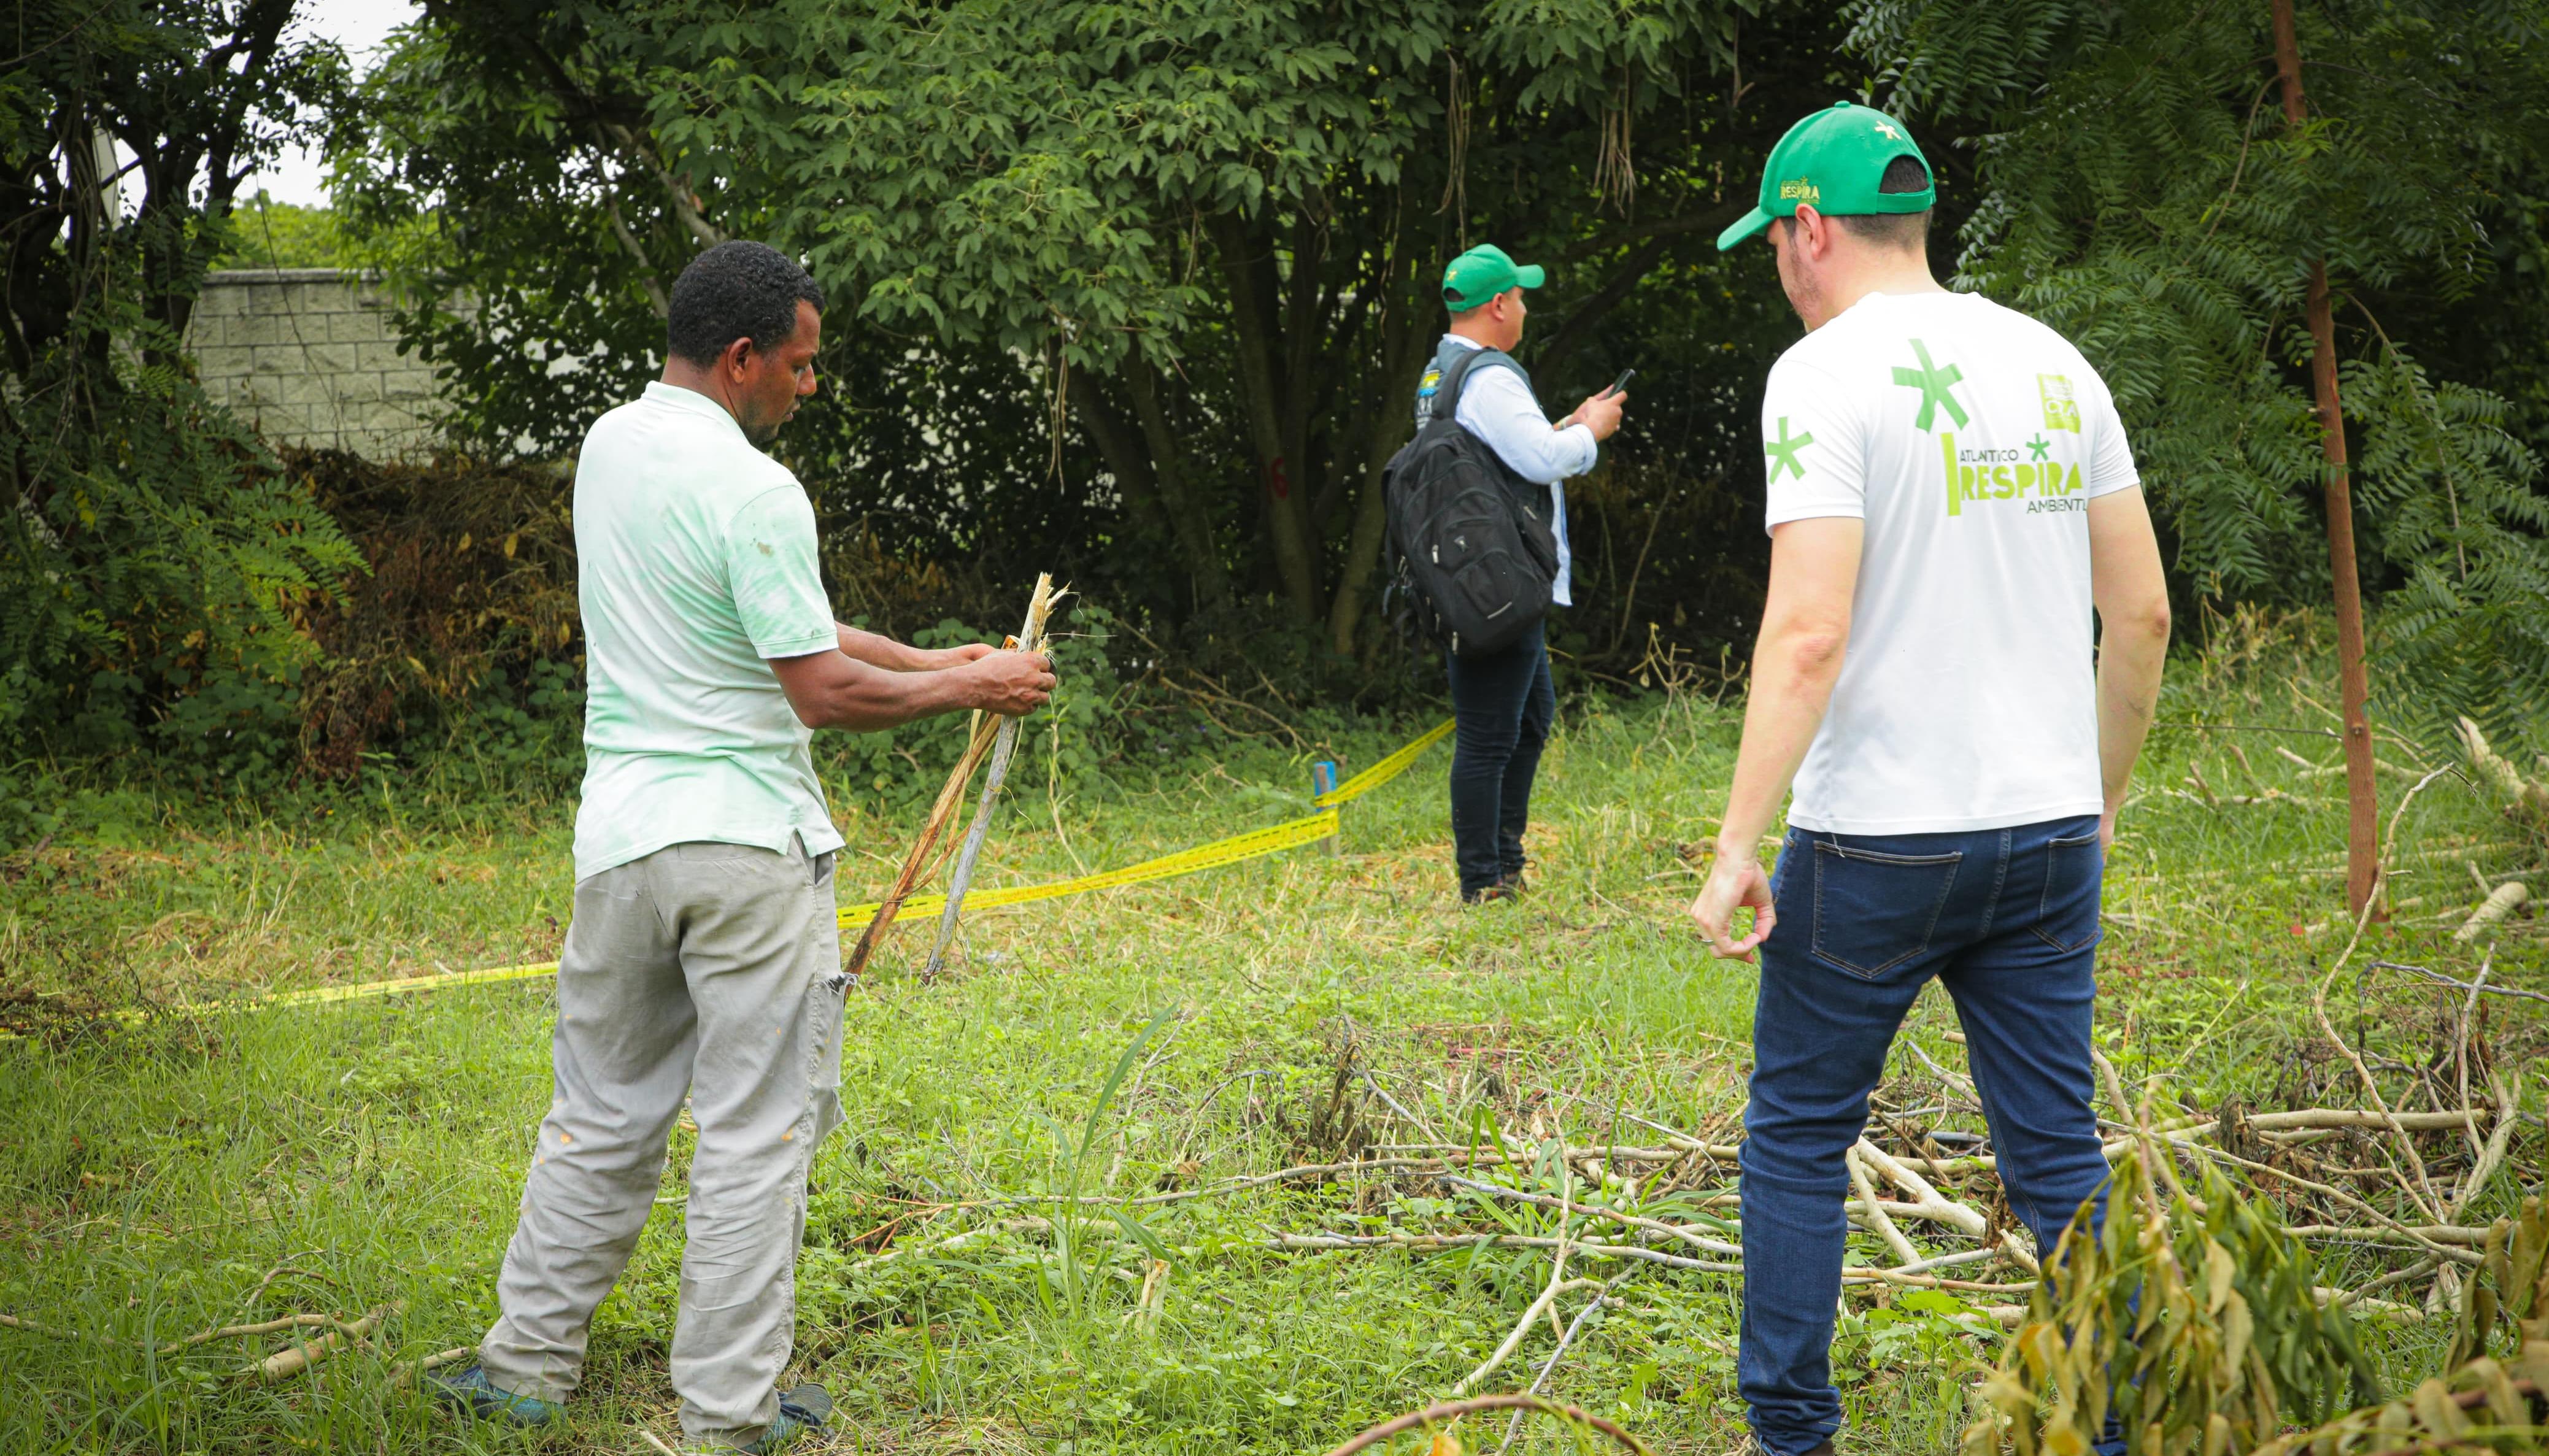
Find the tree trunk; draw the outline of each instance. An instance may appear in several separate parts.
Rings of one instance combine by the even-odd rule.
[[[1230,579],[1215,542],[1211,521],[1186,475],[1178,439],[1159,397],[1157,372],[1136,353],[1126,359],[1120,371],[1151,458],[1161,500],[1196,588],[1198,600],[1227,601],[1230,596]]]
[[[1421,307],[1408,283],[1402,258],[1406,236],[1403,226],[1393,243],[1389,267],[1375,283],[1381,294],[1378,399],[1365,435],[1359,499],[1329,622],[1333,647],[1340,656],[1351,656],[1373,579],[1379,567],[1386,533],[1386,505],[1382,469],[1413,426],[1411,417],[1401,407],[1411,408],[1420,354],[1431,341],[1431,332],[1419,326]]]
[[[1244,410],[1249,423],[1277,573],[1297,619],[1306,624],[1320,620],[1323,602],[1318,556],[1308,532],[1306,501],[1293,477],[1304,463],[1286,460],[1283,421],[1286,412],[1279,395],[1274,293],[1262,270],[1271,268],[1271,260],[1255,256],[1256,244],[1236,215],[1223,214],[1211,219],[1211,230],[1229,289]]]
[[[2323,489],[2338,636],[2341,706],[2349,806],[2347,905],[2359,918],[2378,890],[2377,795],[2373,747],[2367,717],[2368,681],[2359,577],[2352,520],[2348,462],[2338,389],[2330,292],[2323,258],[2312,260],[2307,299],[2308,319],[2314,343],[2312,366],[2325,469]],[[2287,123],[2297,131],[2306,124],[2307,114],[2292,0],[2271,0],[2274,36]]]
[[[1325,460],[1312,449],[1312,417],[1321,402],[1317,376],[1322,367],[1337,368],[1344,341],[1330,338],[1322,327],[1319,281],[1322,234],[1308,215],[1309,199],[1301,200],[1292,230],[1290,272],[1282,281],[1280,418],[1282,454],[1286,463],[1291,499],[1297,507],[1316,582],[1324,567],[1324,534],[1317,504],[1326,495]]]
[[[1089,370],[1074,370],[1069,373],[1067,388],[1081,424],[1122,492],[1128,513],[1147,531],[1174,537],[1174,527],[1167,521],[1153,460],[1143,450],[1133,430],[1105,397],[1095,377]]]

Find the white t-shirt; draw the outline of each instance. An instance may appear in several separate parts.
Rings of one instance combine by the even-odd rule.
[[[1795,780],[1789,823],[1825,833],[1901,834],[1999,828],[2101,812],[2103,795],[2096,721],[2087,500],[2139,483],[2111,393],[2075,347],[2042,323],[1974,294],[1870,295],[1791,347],[1771,370],[1762,411],[1769,525],[1826,515],[1863,518],[1866,530],[1844,662],[1826,716]]]
[[[722,405],[690,390],[655,381],[639,399],[604,414],[589,430],[578,459],[573,513],[587,653],[587,768],[573,845],[579,880],[680,842],[710,841],[818,855],[843,847],[809,758],[810,731],[797,718],[769,662],[834,648],[838,632],[819,576],[814,510],[791,471],[753,446]]]

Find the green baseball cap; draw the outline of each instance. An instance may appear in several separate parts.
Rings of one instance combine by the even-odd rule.
[[[1546,279],[1544,269],[1537,265],[1518,265],[1501,249],[1491,244],[1474,247],[1455,258],[1445,269],[1442,295],[1448,310],[1457,314],[1482,306],[1494,297],[1517,286],[1527,289],[1541,287]]]
[[[1728,250],[1765,228],[1774,218],[1792,218],[1801,202],[1828,216],[1918,213],[1930,209],[1935,201],[1935,173],[1903,125],[1881,111],[1844,101],[1807,116],[1790,129],[1769,153],[1756,207],[1718,236],[1718,249]],[[1879,192],[1880,182],[1890,162],[1905,155],[1920,161],[1930,183],[1917,192]]]

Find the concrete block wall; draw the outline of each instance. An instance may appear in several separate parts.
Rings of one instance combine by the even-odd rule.
[[[249,421],[275,444],[345,449],[377,461],[423,455],[433,442],[431,418],[437,405],[435,373],[428,364],[399,352],[388,300],[374,280],[330,269],[218,270],[207,276],[186,339],[208,394]]]

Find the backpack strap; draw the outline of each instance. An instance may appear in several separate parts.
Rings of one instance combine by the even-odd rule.
[[[1437,383],[1435,408],[1439,417],[1454,418],[1464,386],[1474,369],[1480,366],[1508,368],[1521,377],[1527,390],[1531,388],[1529,377],[1520,364],[1504,351],[1486,347],[1462,351],[1463,356],[1455,362]],[[1452,410],[1451,414],[1439,413],[1446,410]]]

